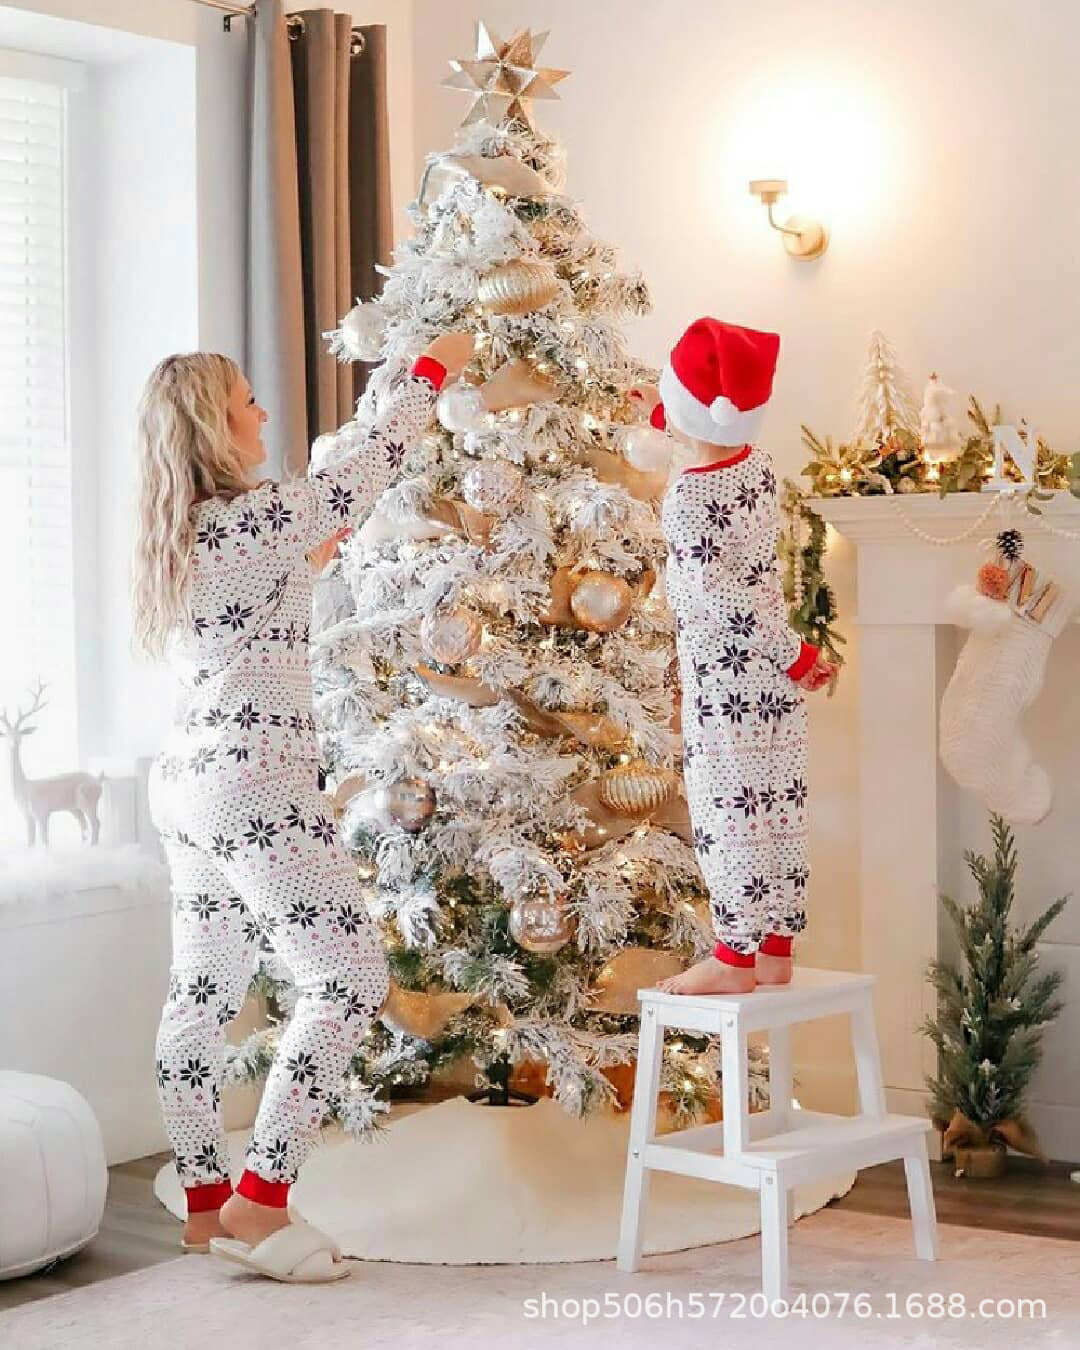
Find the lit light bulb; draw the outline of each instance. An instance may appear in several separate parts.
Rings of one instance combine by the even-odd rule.
[[[845,467],[840,472],[840,477],[843,482],[848,483],[852,482],[853,474],[850,468]]]
[[[575,366],[578,371],[583,372],[588,369],[588,361],[583,357],[578,357],[575,361]]]

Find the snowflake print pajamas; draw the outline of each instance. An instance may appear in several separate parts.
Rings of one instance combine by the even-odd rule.
[[[788,626],[776,561],[778,522],[775,478],[767,454],[749,445],[713,464],[685,469],[668,488],[661,512],[668,548],[667,591],[675,615],[683,702],[684,770],[695,847],[708,888],[717,941],[716,956],[730,964],[751,966],[757,949],[787,955],[792,936],[804,929],[807,881],[807,719],[802,692],[794,682],[811,668],[818,653]]]
[[[392,392],[374,430],[344,462],[300,481],[264,484],[230,500],[217,498],[199,504],[187,594],[191,626],[175,634],[168,653],[181,685],[172,731],[151,775],[151,809],[166,850],[173,887],[173,954],[169,990],[157,1038],[157,1080],[165,1120],[190,1212],[218,1208],[231,1191],[221,1100],[226,1026],[244,1002],[259,944],[264,938],[289,968],[300,995],[268,1076],[238,1191],[259,1203],[282,1206],[357,1047],[389,991],[386,958],[361,896],[355,865],[339,841],[328,801],[317,789],[317,755],[308,652],[312,581],[307,551],[367,511],[398,473],[406,445],[425,430],[444,371],[438,363],[422,357],[412,375]]]

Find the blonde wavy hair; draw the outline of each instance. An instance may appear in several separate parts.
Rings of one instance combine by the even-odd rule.
[[[154,658],[163,656],[170,630],[189,621],[185,591],[194,540],[193,508],[197,500],[215,496],[230,498],[251,488],[239,463],[227,419],[228,398],[241,373],[233,359],[216,353],[199,352],[169,356],[158,364],[147,381],[138,410],[137,439],[138,480],[132,574],[133,643],[137,651]]]

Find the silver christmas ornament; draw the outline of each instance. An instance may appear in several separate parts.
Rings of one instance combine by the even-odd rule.
[[[436,407],[438,421],[450,433],[477,431],[485,425],[488,415],[481,391],[477,386],[458,381],[445,387],[439,395]]]
[[[465,661],[479,650],[482,633],[482,624],[477,615],[461,607],[426,617],[421,628],[421,637],[426,653],[433,659],[443,664],[452,665]]]
[[[521,471],[515,466],[503,460],[495,459],[482,461],[474,465],[467,471],[462,480],[463,497],[468,505],[486,514],[504,517],[511,511],[520,493],[523,477]]]
[[[340,343],[345,353],[354,360],[368,362],[378,361],[381,357],[386,331],[386,316],[382,305],[374,301],[358,303],[341,321],[339,332]]]

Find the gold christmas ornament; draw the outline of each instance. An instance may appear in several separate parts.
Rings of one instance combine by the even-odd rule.
[[[392,1029],[417,1038],[432,1040],[443,1032],[453,1017],[474,1004],[475,996],[465,993],[442,992],[430,994],[420,991],[403,990],[392,978],[388,997],[379,1015],[381,1021]]]
[[[514,901],[510,909],[509,924],[511,936],[522,948],[538,954],[552,954],[562,948],[573,935],[573,920],[564,894],[546,894],[528,897]]]
[[[608,808],[622,815],[636,817],[650,815],[668,800],[676,789],[677,779],[674,774],[651,765],[641,759],[610,769],[600,777],[598,788],[600,799]]]
[[[554,85],[568,76],[569,71],[538,67],[536,59],[547,38],[547,33],[535,34],[524,28],[508,41],[502,41],[489,26],[478,20],[476,32],[476,50],[473,58],[449,61],[453,74],[443,81],[444,86],[469,92],[473,99],[462,126],[485,120],[494,126],[504,121],[517,120],[531,126],[531,99],[556,100]]]
[[[430,784],[420,779],[408,778],[396,782],[386,789],[386,807],[394,821],[407,831],[414,832],[420,830],[431,817],[435,809],[435,793]]]
[[[421,639],[428,656],[442,664],[456,665],[470,658],[479,648],[483,631],[481,622],[477,615],[463,608],[456,608],[445,612],[427,616],[421,627]]]
[[[639,1011],[637,993],[639,989],[653,987],[660,980],[681,972],[685,964],[677,954],[671,951],[632,946],[619,951],[606,962],[596,978],[590,1003],[591,1010],[619,1015],[636,1015]]]
[[[554,271],[550,264],[519,259],[499,265],[480,278],[478,289],[478,301],[487,313],[498,315],[523,315],[542,308],[551,302],[558,290],[558,282]]]
[[[633,593],[631,587],[623,578],[600,571],[586,571],[580,575],[570,595],[569,602],[571,613],[581,626],[594,632],[613,633],[626,622],[631,612]]]

